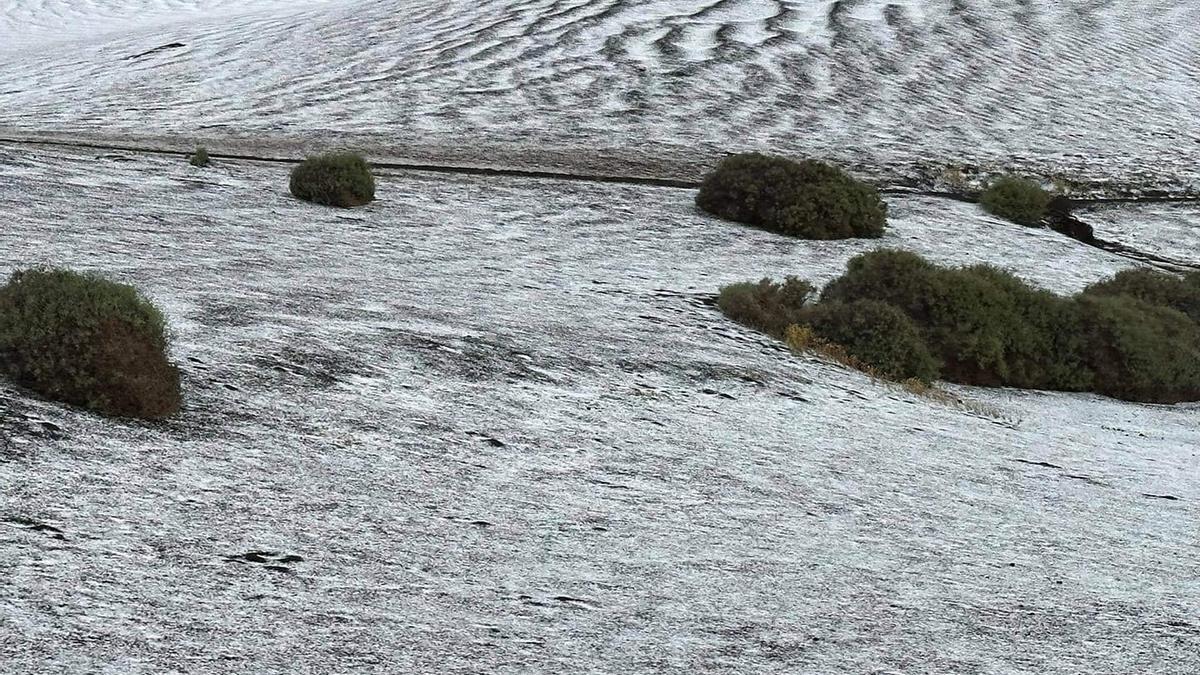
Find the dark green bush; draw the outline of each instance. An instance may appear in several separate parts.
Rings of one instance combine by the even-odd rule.
[[[1165,403],[1200,400],[1200,326],[1178,310],[1153,305],[1128,295],[1104,297],[1084,294],[1077,298],[1084,309],[1084,333],[1088,347],[1088,362],[1095,375],[1095,391],[1120,399]]]
[[[1026,226],[1036,226],[1040,224],[1045,215],[1052,196],[1036,182],[1013,176],[1007,176],[999,179],[990,185],[981,195],[980,202],[985,209],[995,215]]]
[[[374,199],[375,183],[369,166],[361,155],[349,153],[334,153],[309,158],[293,169],[290,178],[290,191],[297,198],[325,205],[348,207],[366,204]]]
[[[718,300],[718,307],[733,320],[781,339],[787,327],[802,322],[802,310],[814,292],[814,287],[805,281],[789,275],[782,284],[764,278],[757,283],[749,282],[735,284],[722,288]]]
[[[882,377],[895,380],[916,379],[927,383],[938,376],[938,363],[931,353],[916,326],[906,314],[892,305],[872,300],[860,300],[847,303],[824,303],[813,306],[804,313],[804,320],[820,338],[841,346],[854,358],[873,367]]]
[[[924,311],[913,317],[923,328],[923,332],[943,362],[943,376],[955,381],[986,386],[995,386],[1003,383],[1010,375],[1009,348],[1015,330],[1022,330],[1021,296],[996,281],[1005,274],[1000,270],[987,268],[949,269],[941,268],[933,276],[934,283],[931,295],[923,299]],[[921,298],[914,298],[914,302],[922,302]]]
[[[1171,308],[1183,313],[1196,322],[1200,322],[1200,273],[1193,272],[1184,278],[1147,268],[1138,268],[1121,271],[1111,278],[1091,285],[1084,290],[1084,294],[1098,296],[1118,296],[1123,295],[1133,297],[1152,305]]]
[[[837,168],[815,160],[796,161],[754,153],[746,153],[725,158],[704,180],[696,198],[697,207],[720,217],[761,227],[765,229],[806,239],[876,238],[882,236],[886,223],[886,206],[873,187],[855,179]]]
[[[210,164],[210,159],[207,151],[204,146],[198,146],[190,157],[189,160],[190,165],[201,168],[206,167]]]
[[[0,290],[0,366],[15,381],[46,396],[110,415],[159,419],[177,411],[181,403],[179,372],[167,359],[168,343],[163,315],[133,287],[109,281],[98,276],[57,269],[36,269],[15,272]]]
[[[1020,388],[1065,391],[1092,391],[1094,384],[1094,375],[1087,363],[1087,346],[1082,327],[1083,313],[1081,305],[1073,300],[1044,290],[1037,289],[1017,296],[1020,315],[1017,321],[1008,327],[1005,350],[1006,372],[1001,384]]]
[[[933,265],[914,253],[891,249],[881,249],[856,256],[848,262],[846,273],[826,286],[821,295],[821,302],[846,302],[867,299],[884,301],[899,306],[910,314],[923,314],[926,298],[934,288],[937,269]]]
[[[821,297],[823,302],[879,301],[898,307],[920,326],[922,334],[953,379],[960,379],[980,384],[992,384],[1005,371],[1003,326],[1016,321],[1016,307],[1010,296],[983,273],[937,268],[913,253],[885,249],[860,255],[851,260],[844,275],[827,286]]]
[[[913,253],[885,249],[857,256],[848,263],[847,272],[827,286],[821,297],[823,303],[874,300],[885,302],[903,310],[916,324],[935,355],[942,361],[942,376],[957,382],[987,386],[1010,384],[1015,386],[1074,390],[1087,387],[1091,381],[1081,367],[1078,321],[1069,300],[1032,287],[1005,270],[983,265],[961,268],[936,267]]]
[[[1071,298],[1035,288],[1005,270],[983,265],[954,268],[938,267],[911,253],[882,249],[852,258],[844,275],[826,286],[819,303],[790,307],[788,312],[770,310],[781,303],[760,302],[753,307],[766,307],[757,314],[737,305],[746,322],[776,335],[790,323],[806,326],[820,338],[841,346],[851,356],[889,377],[941,378],[965,384],[1070,391],[1092,391],[1127,400],[1169,403],[1200,399],[1200,322],[1186,314],[1200,288],[1200,275],[1178,278],[1142,271],[1121,274]],[[769,297],[770,283],[759,283],[758,297]],[[912,362],[902,359],[906,351],[914,355]],[[939,364],[930,375],[930,361]],[[894,318],[898,311],[908,323]],[[894,310],[886,314],[879,304]]]

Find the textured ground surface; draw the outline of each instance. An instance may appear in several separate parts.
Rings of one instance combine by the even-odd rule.
[[[1200,673],[1200,405],[1145,406],[1080,395],[956,388],[994,412],[986,416],[934,403],[782,348],[725,320],[710,304],[719,285],[769,275],[831,280],[853,254],[881,245],[904,246],[943,263],[995,262],[1058,292],[1070,292],[1137,262],[986,216],[973,205],[924,197],[890,196],[891,232],[882,242],[798,242],[698,215],[688,189],[384,171],[376,204],[346,212],[297,203],[285,193],[287,164],[221,162],[203,172],[175,157],[0,143],[0,275],[37,262],[100,270],[143,287],[169,314],[188,396],[185,412],[161,426],[110,421],[42,401],[0,381],[0,673],[792,673]],[[1079,185],[1197,190],[1199,7],[1181,1],[785,0],[13,0],[0,4],[0,135],[177,148],[196,136],[224,151],[285,158],[324,144],[353,144],[381,157],[694,179],[721,152],[751,147],[836,158],[883,183],[965,185],[997,165],[1059,174]],[[1198,261],[1194,206],[1137,204],[1097,207],[1080,214],[1103,237],[1173,260]]]
[[[1139,203],[1127,204],[1099,205],[1085,209],[1077,214],[1080,219],[1092,225],[1097,237],[1121,242],[1136,249],[1195,267],[1200,267],[1200,205],[1193,203]]]
[[[1200,89],[1191,67],[1200,57],[1200,6],[1187,0],[905,0],[332,0],[231,2],[227,0],[13,0],[0,9],[0,126],[143,132],[278,134],[400,142],[480,143],[578,148],[652,148],[704,155],[755,146],[871,166],[965,164],[1018,166],[1078,178],[1200,189],[1194,156],[1200,143]]]
[[[826,281],[856,252],[881,244],[909,246],[943,262],[1001,262],[1055,290],[1071,291],[1128,263],[1053,234],[1003,224],[964,204],[917,198],[892,200],[893,233],[882,242],[800,243],[698,215],[686,190],[405,174],[381,176],[380,202],[349,213],[297,203],[284,193],[286,166],[228,164],[200,172],[175,159],[84,155],[0,146],[0,209],[9,216],[0,238],[0,272],[37,260],[110,271],[145,288],[171,315],[190,399],[183,416],[161,427],[108,422],[0,387],[0,668],[5,672],[565,672],[1194,673],[1200,666],[1200,550],[1194,537],[1200,484],[1197,408],[1131,405],[1091,396],[969,390],[1007,419],[978,417],[872,384],[857,374],[794,356],[729,322],[704,302],[718,285],[764,274],[795,273]]]

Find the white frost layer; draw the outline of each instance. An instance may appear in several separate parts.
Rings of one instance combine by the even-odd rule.
[[[380,176],[379,202],[351,212],[311,206],[286,196],[286,166],[220,164],[203,172],[171,158],[71,155],[0,147],[0,273],[38,261],[106,271],[138,284],[165,307],[178,336],[173,351],[185,374],[189,405],[181,417],[163,426],[116,423],[0,389],[0,673],[124,672],[632,673],[1194,673],[1200,670],[1200,549],[1195,534],[1200,478],[1198,407],[1133,405],[1092,396],[969,389],[1020,424],[998,423],[874,385],[859,374],[788,354],[769,340],[732,324],[703,302],[721,284],[768,274],[830,279],[856,251],[903,242],[940,261],[1007,264],[1065,292],[1124,267],[1125,261],[1054,235],[997,222],[968,205],[924,199],[893,199],[892,234],[881,242],[798,242],[697,214],[689,190],[404,174]],[[280,570],[225,559],[257,550],[304,557]]]
[[[255,12],[265,14],[299,6],[324,4],[338,0],[13,0],[0,7],[0,52],[9,51],[28,54],[28,50],[51,45],[61,48],[60,43],[104,40],[126,33],[141,31],[166,24],[218,19],[233,14]]]
[[[869,164],[998,164],[1086,178],[1166,183],[1177,189],[1200,188],[1194,156],[1200,139],[1200,87],[1192,66],[1200,60],[1200,5],[1184,0],[1153,3],[965,0],[801,2],[776,0],[409,0],[331,0],[321,3],[95,0],[91,3],[52,2],[49,24],[35,0],[14,0],[0,30],[0,89],[0,126],[137,132],[219,130],[235,133],[389,136],[398,140],[458,143],[481,141],[576,147],[612,146],[683,147],[698,153],[756,148]],[[50,25],[67,25],[73,44],[58,44]],[[174,41],[185,45],[139,58],[128,58]],[[97,21],[105,31],[78,30]]]
[[[1188,264],[1194,267],[1200,267],[1200,205],[1185,203],[1140,203],[1106,205],[1089,208],[1077,214],[1080,219],[1092,226],[1097,237],[1118,242],[1151,254]]]

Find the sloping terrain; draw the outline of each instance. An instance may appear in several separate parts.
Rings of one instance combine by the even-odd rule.
[[[1136,249],[1195,267],[1200,267],[1200,205],[1193,203],[1100,204],[1085,209],[1077,215],[1080,219],[1092,226],[1098,237],[1121,242]]]
[[[508,144],[573,148],[653,147],[702,155],[751,147],[834,158],[854,165],[1015,166],[1083,179],[1189,190],[1199,187],[1194,156],[1200,142],[1200,88],[1190,66],[1200,59],[1200,6],[1185,0],[1138,3],[1086,0],[940,0],[889,2],[882,0],[360,0],[232,3],[221,0],[92,0],[86,3],[16,1],[6,4],[0,34],[0,126],[136,133],[222,134],[362,137],[377,142]]]
[[[1200,6],[1180,0],[1126,4],[1112,0],[837,0],[13,0],[0,6],[0,139],[0,180],[0,275],[40,262],[104,272],[142,287],[169,315],[188,400],[180,416],[156,425],[105,419],[40,399],[0,379],[0,673],[1093,673],[1200,673],[1199,404],[1144,406],[1088,395],[949,387],[971,405],[940,404],[785,348],[724,318],[712,305],[720,285],[770,275],[830,281],[853,255],[880,246],[904,246],[940,263],[995,263],[1064,294],[1141,262],[1043,230],[1013,226],[965,203],[915,194],[889,194],[890,231],[882,241],[802,242],[711,218],[695,210],[693,190],[658,185],[397,170],[399,163],[487,164],[687,183],[724,152],[752,147],[836,159],[886,186],[920,176],[967,181],[1003,166],[1056,175],[1088,190],[1199,190],[1200,85],[1190,72],[1200,49]],[[348,144],[385,160],[376,203],[352,211],[314,207],[286,194],[288,163],[221,160],[201,171],[174,155],[117,150],[132,146],[178,151],[200,138],[222,153],[288,160],[316,147]],[[1171,261],[1198,264],[1194,204],[1096,204],[1076,214],[1101,237]]]
[[[813,359],[797,357],[727,320],[708,304],[717,285],[764,274],[832,278],[852,254],[879,245],[905,245],[943,262],[1003,262],[1051,289],[1070,292],[1129,263],[1048,232],[1004,224],[965,204],[922,198],[892,199],[893,232],[881,242],[800,242],[698,215],[689,190],[405,173],[381,175],[378,203],[344,212],[299,203],[284,193],[286,166],[242,163],[199,171],[174,158],[79,154],[11,147],[0,149],[0,209],[10,216],[0,238],[6,266],[44,261],[108,271],[142,286],[171,316],[189,397],[186,412],[163,426],[113,422],[44,402],[0,384],[0,660],[6,672],[271,672],[1113,672],[1192,673],[1200,666],[1195,519],[1200,492],[1198,407],[1132,405],[1092,396],[963,389],[997,411],[987,417],[932,403]]]

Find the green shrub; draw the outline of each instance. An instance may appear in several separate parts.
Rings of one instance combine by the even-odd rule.
[[[1084,309],[1084,332],[1088,345],[1089,364],[1095,375],[1095,391],[1120,399],[1164,403],[1200,400],[1200,325],[1177,310],[1150,304],[1130,296],[1099,296],[1083,294],[1077,298]]]
[[[815,305],[805,312],[804,320],[820,338],[843,347],[847,353],[859,361],[870,365],[882,377],[894,380],[916,379],[927,383],[938,376],[938,363],[931,353],[916,326],[906,314],[892,305],[872,300],[860,300],[848,303],[832,303]]]
[[[823,303],[834,302],[877,301],[889,304],[901,310],[919,326],[924,339],[943,364],[944,371],[949,379],[980,384],[993,384],[1008,371],[1004,356],[1004,326],[1017,320],[1016,306],[1006,290],[1000,287],[983,271],[954,270],[935,267],[917,255],[908,252],[884,249],[856,256],[848,264],[847,273],[827,286],[821,297]]]
[[[374,199],[375,183],[369,166],[361,155],[349,153],[333,153],[309,158],[293,169],[290,178],[290,191],[297,198],[325,205],[348,207],[366,204]]]
[[[993,214],[1019,224],[1030,226],[1038,226],[1046,215],[1047,207],[1051,200],[1051,195],[1036,182],[1013,176],[1007,176],[999,179],[990,185],[981,195],[980,202],[985,209]]]
[[[814,287],[807,282],[789,275],[782,284],[765,278],[756,283],[748,282],[735,284],[722,288],[718,300],[718,308],[733,320],[781,339],[787,327],[800,322],[803,308],[814,293]]]
[[[848,262],[846,274],[830,283],[821,295],[821,303],[872,300],[888,303],[902,310],[915,322],[934,355],[942,362],[942,376],[956,382],[994,387],[1006,383],[1032,388],[1076,389],[1088,386],[1090,380],[1082,369],[1078,327],[1066,328],[1078,319],[1068,300],[1034,288],[1005,270],[985,265],[957,268],[936,267],[913,253],[886,249],[859,255]]]
[[[1078,309],[1072,300],[1034,287],[1007,271],[990,265],[976,265],[960,268],[938,268],[928,313],[918,319],[935,350],[944,360],[943,377],[966,384],[1077,391],[1087,389],[1091,382],[1090,374],[1084,366]]]
[[[181,403],[179,372],[167,359],[168,343],[163,315],[133,287],[109,281],[98,276],[57,269],[36,269],[14,272],[6,286],[0,287],[0,365],[16,382],[51,398],[116,416],[160,418],[178,411]]]
[[[924,300],[924,312],[914,317],[923,327],[923,331],[935,351],[943,361],[943,376],[953,381],[986,386],[998,386],[1010,376],[1009,352],[1008,348],[1016,330],[1021,330],[1020,296],[995,279],[1004,272],[990,268],[944,269],[936,270],[932,294]]]
[[[210,163],[210,159],[207,151],[204,146],[197,146],[194,152],[189,159],[189,164],[196,167],[207,167]]]
[[[1125,269],[1109,279],[1091,285],[1084,290],[1084,294],[1098,296],[1116,296],[1123,295],[1133,297],[1152,305],[1171,308],[1183,313],[1196,322],[1200,322],[1200,273],[1194,272],[1183,278],[1147,268]]]
[[[846,273],[826,286],[821,295],[821,302],[851,302],[857,300],[878,300],[899,306],[910,314],[924,314],[925,299],[934,287],[937,268],[916,254],[910,252],[892,249],[880,249],[853,257],[847,264]]]
[[[818,302],[789,307],[789,312],[769,311],[776,303],[758,301],[759,313],[742,310],[747,322],[777,335],[781,325],[795,322],[826,342],[839,346],[851,358],[890,378],[945,379],[965,384],[1070,391],[1092,391],[1127,400],[1167,403],[1200,399],[1200,322],[1186,314],[1200,288],[1200,274],[1180,278],[1144,271],[1124,273],[1068,298],[1036,288],[1004,270],[985,265],[951,268],[935,266],[910,252],[879,250],[852,258],[844,275],[827,285]],[[771,297],[768,281],[744,290],[761,289],[755,297]]]
[[[1065,391],[1092,391],[1094,384],[1094,375],[1087,362],[1087,345],[1083,331],[1083,313],[1081,305],[1072,299],[1039,289],[1033,289],[1018,296],[1019,319],[1007,329],[1005,352],[1006,372],[1001,384],[1020,388]]]
[[[796,161],[754,153],[746,153],[725,158],[704,180],[696,198],[697,207],[723,218],[754,225],[773,231],[806,239],[879,238],[886,224],[886,206],[874,188],[851,177],[836,167],[814,160]]]

